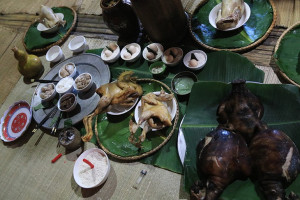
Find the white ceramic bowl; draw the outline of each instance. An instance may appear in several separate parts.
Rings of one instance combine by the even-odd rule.
[[[123,48],[121,51],[121,58],[126,61],[129,62],[134,62],[140,57],[141,53],[141,48],[139,44],[135,43],[130,43],[132,44],[129,44],[124,47]],[[132,54],[130,58],[125,58],[124,54],[128,53],[126,49],[127,48],[129,49],[130,46],[134,46],[136,48],[136,52]]]
[[[72,77],[68,77],[61,79],[57,84],[55,88],[56,92],[60,94],[61,95],[68,93],[71,93],[73,91],[74,87],[74,85],[73,87],[75,81],[74,80]]]
[[[167,108],[171,116],[172,121],[173,120],[176,114],[177,108],[177,103],[175,97],[171,100],[173,101],[163,102],[162,102]],[[141,104],[141,100],[140,100],[137,105],[134,112],[135,121],[138,123],[139,119],[139,117],[141,114],[141,108],[140,110]],[[152,92],[157,95],[160,94],[160,91],[154,91],[156,92]],[[145,122],[143,122],[140,126],[142,129],[144,126]],[[152,129],[152,131],[155,131],[159,129],[157,129]]]
[[[163,53],[164,49],[162,45],[158,43],[153,43],[148,45],[147,44],[147,47],[145,47],[142,54],[144,59],[150,62],[154,62],[158,61],[161,57]],[[150,46],[149,45],[151,45],[154,44],[158,47],[158,51],[157,54],[154,59],[151,59],[151,60],[147,58],[148,49],[146,48]]]
[[[47,51],[46,56],[46,60],[50,62],[57,62],[61,60],[64,55],[63,54],[62,49],[58,46],[56,45],[52,47]]]
[[[85,50],[86,42],[86,40],[84,36],[77,36],[75,37],[69,42],[68,47],[70,50],[76,53],[81,52]]]
[[[204,51],[198,50],[193,50],[189,52],[184,56],[183,61],[184,65],[189,69],[195,71],[199,70],[203,68],[207,61],[207,55]],[[194,54],[197,59],[198,59],[197,64],[195,67],[191,67],[189,64],[189,62],[191,59],[192,54]]]
[[[176,66],[181,60],[183,56],[183,50],[181,48],[177,47],[172,47],[170,48],[165,51],[164,52],[162,56],[162,61],[168,66]],[[170,55],[170,51],[173,49],[176,49],[178,51],[178,55],[174,58],[173,62],[168,62],[166,59],[166,55]]]
[[[92,148],[83,152],[78,158],[75,163],[73,170],[73,176],[75,181],[80,187],[85,188],[93,188],[98,186],[104,183],[108,177],[110,172],[110,162],[105,152],[98,148]],[[90,184],[88,185],[83,182],[80,177],[80,172],[82,177],[83,173],[84,173],[88,172],[84,170],[80,171],[80,166],[83,162],[83,159],[87,157],[89,153],[98,152],[99,154],[99,156],[104,156],[106,160],[107,166],[107,170],[106,170],[103,178],[101,180],[99,177],[99,181],[93,184]],[[96,170],[96,166],[95,164],[93,169],[90,169],[86,168],[89,170]],[[88,173],[87,176],[89,175]]]
[[[105,54],[106,49],[107,50],[109,51],[106,46],[101,53],[101,57],[104,62],[111,63],[115,62],[120,56],[120,48],[117,44],[117,49],[112,52],[112,56],[111,54],[108,58]]]
[[[62,78],[71,77],[74,78],[75,76],[77,71],[76,66],[74,63],[70,62],[68,63],[67,63],[61,67],[58,73],[59,77]],[[73,65],[74,67],[74,68],[73,72],[69,75],[65,77],[63,77],[61,74],[61,70],[67,65]]]
[[[223,30],[220,31],[229,31],[237,29],[244,25],[248,20],[249,19],[251,14],[251,10],[248,4],[246,3],[244,3],[245,11],[238,23],[235,27]],[[218,15],[218,11],[221,9],[222,3],[219,3],[213,8],[209,14],[209,23],[215,28],[219,30],[216,25],[216,19]]]
[[[37,30],[44,33],[53,33],[58,31],[60,27],[60,24],[58,24],[51,28],[46,27],[44,24],[40,23],[39,23],[37,27]],[[64,16],[64,14],[62,13],[56,13],[53,15],[55,15],[61,20],[63,20]]]
[[[52,83],[47,83],[45,84],[40,84],[38,90],[37,95],[41,100],[43,102],[47,102],[51,100],[55,97],[57,93],[55,87],[56,86]],[[48,85],[52,85],[54,89],[52,93],[48,98],[44,98],[44,99],[40,96],[42,92],[42,88]]]
[[[75,108],[77,104],[76,96],[72,93],[67,93],[63,95],[62,95],[59,100],[57,106],[58,104],[58,109],[63,112],[69,112],[75,109]],[[69,98],[70,98],[73,97],[74,99],[74,101],[71,106],[66,109],[62,108],[61,106],[61,102],[66,99]]]
[[[77,91],[81,92],[85,92],[87,91],[92,87],[93,83],[92,75],[88,73],[83,73],[79,75],[75,80],[74,87]],[[76,81],[84,75],[85,74],[89,75],[91,79],[90,80],[88,84],[83,88],[82,89],[78,89],[77,86]]]

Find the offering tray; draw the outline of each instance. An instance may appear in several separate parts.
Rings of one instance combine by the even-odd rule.
[[[93,84],[90,90],[86,92],[78,93],[76,96],[78,104],[74,110],[68,113],[64,113],[62,118],[59,124],[58,129],[62,129],[64,126],[64,122],[67,118],[71,119],[73,124],[80,122],[83,118],[85,116],[91,113],[96,107],[100,99],[99,95],[95,93],[95,90],[102,85],[108,83],[110,80],[110,72],[109,68],[102,60],[100,56],[93,54],[84,53],[77,56],[74,56],[65,60],[54,66],[52,70],[47,73],[43,79],[48,80],[60,80],[58,73],[59,69],[64,65],[72,61],[76,66],[77,73],[80,74],[86,72],[90,73],[93,77]],[[32,97],[31,106],[33,109],[33,117],[37,123],[41,122],[44,117],[50,112],[55,105],[42,109],[35,110],[34,107],[35,107],[41,104],[41,99],[37,96],[37,92],[39,88],[43,84],[39,84],[36,89]],[[43,128],[52,129],[50,118],[43,126]],[[54,98],[58,100],[58,95]],[[56,113],[57,116],[60,113]]]
[[[190,187],[198,178],[196,163],[197,153],[196,149],[199,142],[201,140],[210,132],[216,128],[218,124],[217,120],[216,111],[219,104],[231,91],[231,84],[219,82],[199,82],[194,84],[181,128],[183,133],[184,138],[178,136],[178,143],[186,143],[186,151],[182,152],[184,148],[178,149],[180,155],[185,155],[183,164],[185,169],[184,178],[184,183],[186,191],[189,191]],[[300,97],[299,88],[293,85],[287,84],[267,84],[247,83],[246,86],[252,93],[260,99],[264,107],[264,114],[262,121],[267,124],[270,128],[284,131],[292,140],[299,149],[300,147],[300,136],[298,132],[300,125],[299,121],[300,117],[296,110],[300,109]],[[261,200],[260,199],[255,190],[255,186],[249,179],[245,181],[235,181],[226,188],[220,198],[225,199]],[[299,195],[300,176],[286,189],[287,194],[292,191]]]
[[[274,56],[277,66],[278,71],[286,80],[295,85],[299,87],[300,87],[300,65],[299,61],[300,57],[300,22],[297,22],[297,23],[293,25],[284,32],[279,38],[275,47]]]
[[[123,160],[131,161],[140,159],[145,157],[155,152],[165,145],[169,140],[173,134],[176,128],[178,122],[179,116],[179,106],[177,101],[175,98],[176,104],[176,113],[174,118],[172,121],[172,126],[164,128],[163,129],[147,133],[147,136],[144,142],[142,142],[142,147],[140,150],[128,141],[128,137],[130,136],[129,125],[129,120],[133,118],[133,114],[129,112],[127,115],[122,117],[118,116],[118,118],[104,114],[99,115],[95,124],[95,132],[97,140],[101,148],[108,154],[118,159]],[[161,90],[161,87],[169,94],[173,93],[167,85],[159,81],[152,79],[138,79],[138,83],[143,87],[144,95],[147,93]],[[135,135],[140,135],[141,129],[139,128]]]
[[[251,14],[249,19],[243,26],[238,29],[230,31],[224,31],[218,30],[212,26],[209,22],[209,15],[212,9],[218,4],[222,2],[221,0],[208,0],[202,1],[194,11],[189,21],[189,29],[195,41],[202,46],[208,49],[213,50],[243,51],[252,48],[260,43],[267,38],[271,31],[275,25],[276,17],[277,16],[275,6],[272,0],[260,0],[256,1],[246,0],[245,1],[249,6],[251,10]]]
[[[40,22],[36,21],[32,22],[25,33],[23,40],[23,44],[27,51],[34,53],[38,53],[47,51],[49,49],[53,46],[58,45],[65,41],[73,29],[76,23],[77,19],[77,15],[76,11],[72,8],[66,7],[53,7],[52,9],[54,13],[62,13],[64,16],[64,20],[66,20],[66,25],[65,23],[64,27],[60,26],[59,30],[56,32],[52,34],[47,33],[43,33],[36,29],[39,23]]]

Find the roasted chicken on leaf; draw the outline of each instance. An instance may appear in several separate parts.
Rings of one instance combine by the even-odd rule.
[[[233,182],[238,179],[243,180],[247,179],[251,172],[251,165],[250,154],[246,143],[242,136],[233,132],[223,129],[217,129],[207,134],[205,138],[199,143],[197,150],[197,166],[198,172],[201,178],[202,182],[197,182],[191,189],[191,199],[197,199],[214,200],[218,198],[226,187]]]
[[[136,124],[131,120],[129,124],[129,129],[131,133],[129,140],[130,142],[138,147],[141,147],[141,143],[145,140],[147,132],[148,132],[152,129],[159,129],[173,125],[172,124],[172,119],[167,107],[163,102],[172,101],[173,97],[174,98],[173,94],[168,94],[162,89],[158,95],[157,95],[153,93],[149,93],[144,96],[142,96],[141,101],[141,105],[140,109],[141,111],[141,115],[139,116],[139,120]],[[140,138],[137,142],[134,136],[134,135],[139,126],[145,122],[142,133],[139,137]]]
[[[101,97],[96,109],[93,113],[83,118],[83,122],[87,133],[81,138],[84,142],[88,141],[92,138],[93,134],[92,125],[92,121],[93,117],[101,113],[106,112],[110,110],[112,105],[131,106],[135,103],[135,100],[141,96],[143,92],[142,87],[136,83],[136,77],[132,77],[133,73],[132,71],[125,71],[118,77],[117,81],[105,84],[99,87],[96,91]]]
[[[286,199],[285,194],[285,189],[295,180],[297,176],[300,172],[300,157],[299,152],[297,148],[291,139],[283,132],[278,130],[267,129],[263,131],[256,134],[253,138],[249,146],[251,155],[253,168],[252,169],[252,176],[253,181],[259,185],[259,189],[267,200],[282,200]],[[297,197],[289,197],[289,199],[297,199]]]
[[[220,127],[222,127],[240,134],[244,137],[247,143],[250,141],[254,133],[265,127],[265,126],[260,120],[263,116],[264,111],[264,107],[260,101],[250,90],[246,88],[245,80],[237,80],[232,82],[232,89],[230,94],[222,101],[217,109],[218,120]]]

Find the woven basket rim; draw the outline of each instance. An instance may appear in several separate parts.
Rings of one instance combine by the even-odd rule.
[[[131,156],[125,157],[117,155],[111,152],[105,147],[104,147],[99,139],[98,135],[98,131],[97,126],[98,128],[98,123],[95,123],[95,133],[97,141],[100,147],[109,155],[117,159],[127,161],[133,161],[138,160],[142,158],[146,157],[154,153],[167,143],[173,134],[176,128],[178,122],[179,116],[179,105],[177,100],[174,96],[177,105],[176,112],[176,113],[173,124],[172,125],[172,129],[164,141],[159,145],[153,149],[140,155],[135,156]],[[164,88],[164,89],[168,90],[169,93],[174,95],[174,94],[172,91],[166,84],[154,79],[146,78],[142,78],[137,80],[139,82],[155,82],[161,84]],[[97,117],[96,120],[97,122]]]
[[[247,46],[239,48],[228,48],[230,49],[225,48],[223,49],[210,46],[203,43],[196,39],[195,35],[192,30],[192,26],[191,24],[192,18],[191,16],[189,20],[189,30],[191,34],[193,39],[200,45],[207,49],[215,51],[219,51],[223,50],[227,51],[240,52],[245,51],[251,49],[259,44],[267,38],[271,32],[275,25],[277,17],[277,11],[274,3],[273,0],[268,0],[270,3],[272,7],[273,11],[273,18],[272,22],[270,26],[264,35],[256,41]],[[203,5],[209,1],[207,0],[205,0],[199,3],[199,4],[194,10],[191,15],[192,16],[193,16],[196,10]]]
[[[47,46],[42,48],[32,49],[28,49],[24,41],[27,33],[30,27],[35,23],[36,23],[36,20],[35,20],[32,22],[30,24],[27,28],[25,33],[24,34],[22,42],[27,52],[36,53],[40,53],[44,52],[48,50],[53,46],[58,45],[65,41],[67,37],[68,37],[75,26],[75,25],[77,21],[77,14],[75,10],[73,8],[65,6],[59,6],[56,8],[67,8],[71,10],[73,10],[72,11],[74,18],[71,26],[64,36],[62,38],[55,42]]]
[[[300,21],[297,22],[290,27],[284,31],[277,41],[274,51],[273,57],[275,61],[278,61],[277,60],[274,56],[278,49],[280,45],[282,40],[285,36],[288,33],[295,28],[300,25]],[[288,77],[285,73],[286,72],[283,72],[277,64],[277,62],[276,62],[275,63],[275,67],[276,65],[277,72],[279,72],[282,77],[289,82],[297,86],[298,87],[300,87],[300,84],[297,83]]]

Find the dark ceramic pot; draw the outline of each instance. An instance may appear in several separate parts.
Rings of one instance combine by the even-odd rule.
[[[151,41],[156,42],[167,44],[173,44],[177,43],[182,40],[185,35],[187,28],[187,19],[182,5],[181,0],[131,0],[132,6],[134,10],[141,22]]]
[[[123,0],[101,0],[100,5],[102,9],[102,11],[103,19],[105,23],[112,31],[114,33],[120,37],[125,38],[132,38],[137,37],[140,31],[140,28],[138,19],[132,8],[129,4],[123,2]]]

